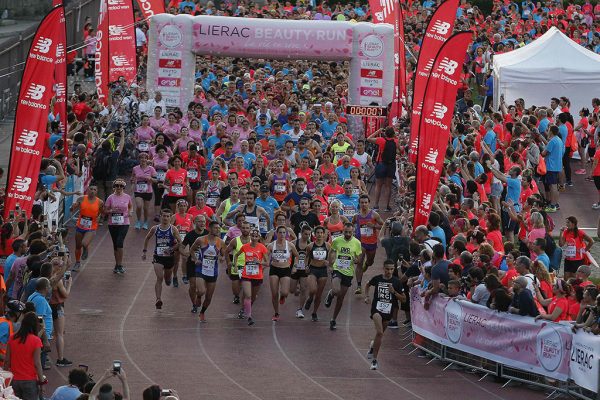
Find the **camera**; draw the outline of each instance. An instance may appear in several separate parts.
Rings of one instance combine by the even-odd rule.
[[[119,360],[114,360],[113,363],[113,372],[116,373],[120,373],[121,371],[121,361]]]
[[[172,393],[171,389],[162,389],[161,392],[161,397],[164,397],[172,395]]]
[[[466,277],[461,277],[460,280],[461,285],[469,287],[472,285],[472,278],[469,276],[464,276]]]
[[[70,271],[66,271],[64,275],[65,280],[69,280],[71,277],[71,273]]]

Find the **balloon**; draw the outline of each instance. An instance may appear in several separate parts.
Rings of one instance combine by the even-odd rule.
[[[314,19],[317,20],[321,20],[323,19],[323,15],[321,13],[317,13],[314,15]]]

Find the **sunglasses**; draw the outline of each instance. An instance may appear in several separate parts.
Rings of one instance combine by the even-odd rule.
[[[112,186],[114,187],[112,188],[123,188],[126,186],[122,184],[116,184]]]

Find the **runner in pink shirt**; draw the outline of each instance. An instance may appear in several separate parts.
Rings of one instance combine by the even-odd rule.
[[[108,228],[112,239],[114,252],[115,264],[113,272],[118,274],[122,274],[126,271],[122,264],[124,241],[128,231],[130,222],[129,217],[132,211],[133,205],[130,196],[123,191],[126,185],[124,179],[118,178],[113,183],[113,189],[114,193],[109,196],[105,203],[104,211],[107,217],[109,225]]]

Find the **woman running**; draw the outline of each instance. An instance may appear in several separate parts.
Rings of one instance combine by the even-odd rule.
[[[157,173],[153,166],[149,165],[149,155],[143,152],[138,155],[139,164],[133,168],[131,180],[133,185],[135,185],[134,194],[136,209],[136,220],[135,229],[140,230],[143,225],[144,230],[148,230],[148,215],[150,211],[153,189],[153,184],[157,182],[156,177]]]
[[[304,318],[304,314],[302,310],[306,300],[307,279],[308,275],[307,270],[307,265],[306,261],[307,255],[306,251],[308,246],[311,242],[312,229],[308,225],[304,225],[301,229],[300,236],[296,241],[295,246],[299,256],[294,259],[295,270],[291,276],[291,283],[290,287],[291,293],[296,293],[296,290],[299,289],[299,304],[296,313],[296,317],[301,319]]]
[[[254,321],[252,317],[252,304],[256,298],[263,280],[263,267],[268,263],[268,250],[263,244],[259,242],[260,238],[260,232],[256,229],[252,229],[250,236],[250,242],[242,246],[234,255],[233,264],[237,265],[239,255],[244,255],[244,265],[241,274],[241,283],[244,300],[243,298],[244,312],[248,319],[248,325],[254,325]]]
[[[318,321],[317,311],[321,303],[322,295],[328,278],[329,254],[331,249],[330,244],[325,241],[326,235],[326,230],[323,226],[318,226],[314,229],[315,237],[315,241],[307,246],[306,251],[307,256],[306,263],[309,272],[308,279],[309,296],[304,305],[305,310],[309,310],[314,301],[314,305],[312,315],[312,322]]]
[[[268,178],[268,184],[271,189],[272,196],[281,204],[285,198],[291,191],[291,187],[290,176],[283,171],[283,161],[279,160],[274,162],[275,170]]]
[[[190,189],[187,176],[187,171],[182,167],[183,163],[182,158],[177,155],[172,157],[170,161],[172,168],[167,171],[164,182],[165,190],[167,190],[167,205],[174,213],[177,201],[181,199],[185,199]]]
[[[155,153],[151,161],[156,172],[156,181],[151,185],[154,193],[155,222],[159,222],[160,209],[163,199],[165,190],[164,183],[166,173],[169,168],[169,157],[167,154],[167,147],[163,145],[156,145],[156,155]]]
[[[129,218],[132,214],[133,204],[129,195],[123,192],[126,185],[124,179],[118,178],[113,183],[113,193],[108,197],[104,206],[104,212],[108,217],[108,229],[112,239],[113,245],[115,262],[114,273],[125,274],[125,269],[122,264],[123,256],[123,251],[124,241],[128,231],[130,222]]]
[[[198,303],[204,295],[205,297],[200,310],[199,317],[201,322],[205,322],[205,313],[211,302],[216,285],[218,274],[219,259],[223,257],[224,242],[220,237],[220,227],[218,222],[212,221],[209,225],[209,231],[208,235],[198,238],[190,248],[191,256],[196,265],[197,288],[198,287],[197,293]]]
[[[75,238],[76,242],[75,261],[72,270],[77,271],[80,267],[80,259],[86,260],[89,252],[89,247],[95,235],[98,225],[98,218],[103,211],[103,201],[97,197],[97,186],[93,184],[88,187],[87,194],[79,198],[71,207],[71,213],[78,209],[80,211],[76,226],[76,233]]]
[[[298,253],[294,245],[286,240],[287,227],[282,225],[277,227],[277,239],[268,245],[267,249],[269,250],[271,256],[269,266],[269,280],[271,292],[271,297],[274,313],[272,320],[279,321],[279,304],[283,305],[289,293],[292,270],[293,268],[294,272],[296,267],[292,268],[292,256],[298,259]]]
[[[341,204],[339,200],[335,199],[330,202],[329,209],[330,214],[328,218],[326,218],[323,224],[329,233],[329,243],[331,243],[334,239],[338,237],[343,236],[343,232],[344,224],[349,222],[347,218],[340,214]]]

